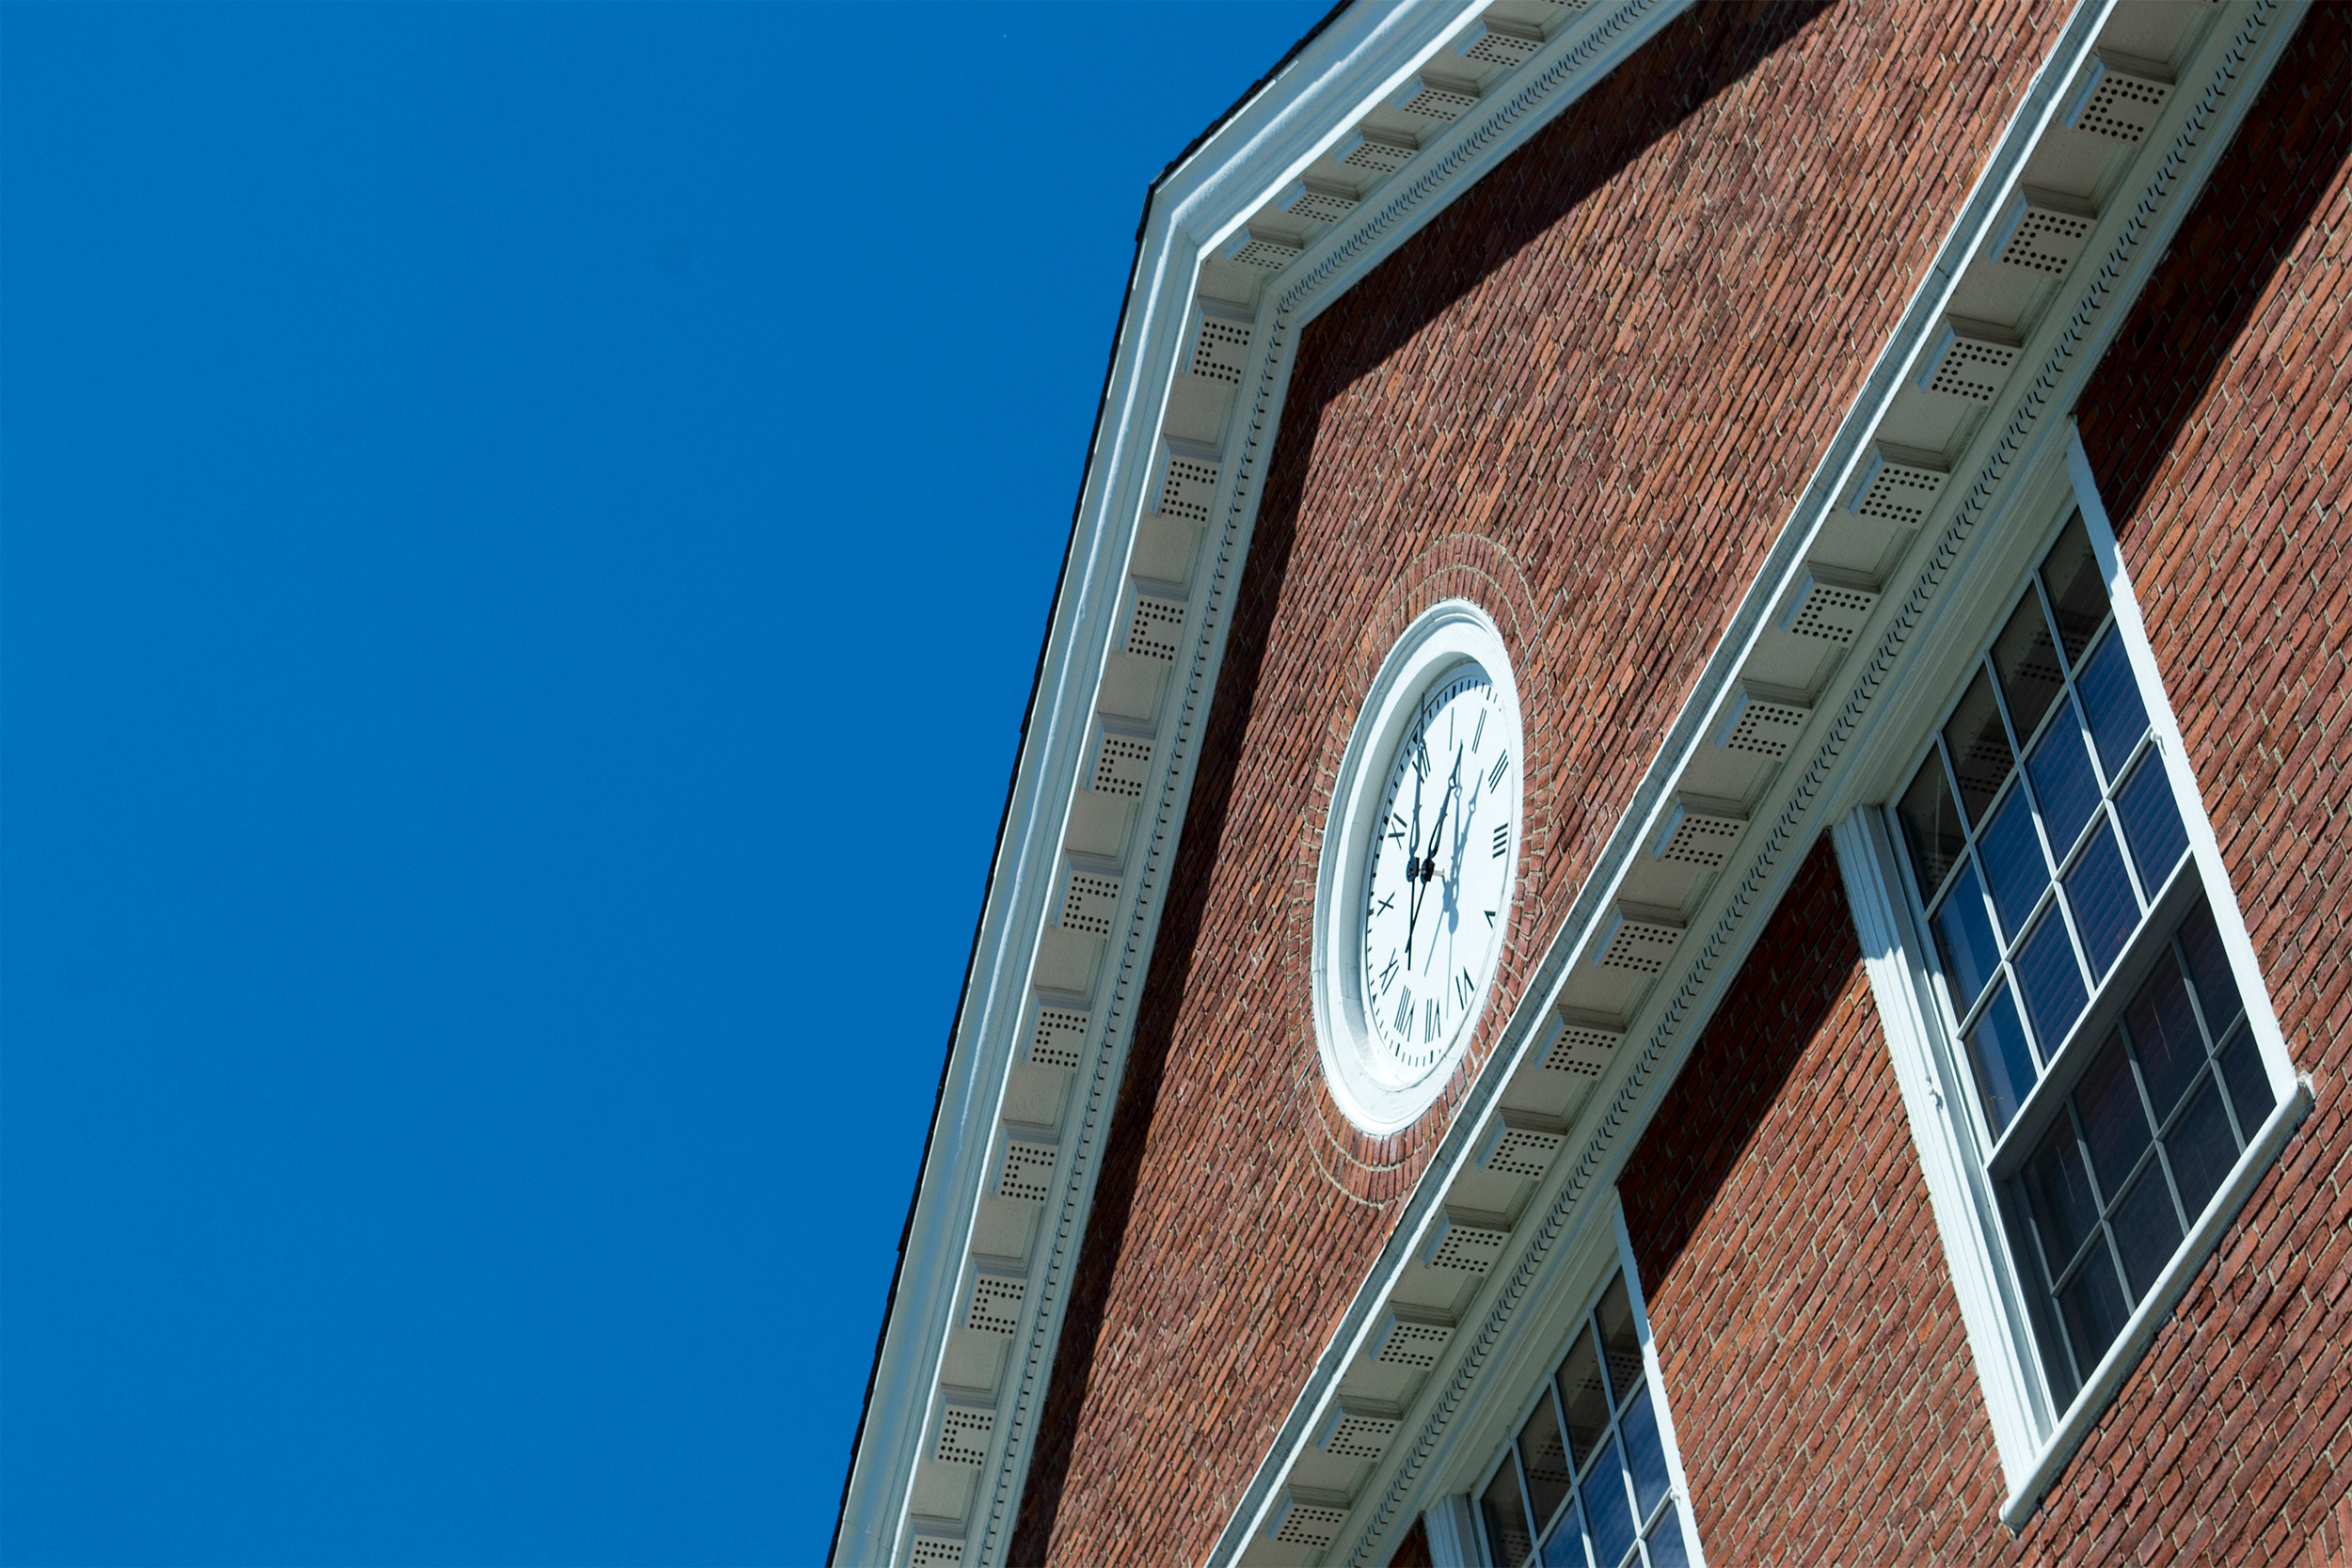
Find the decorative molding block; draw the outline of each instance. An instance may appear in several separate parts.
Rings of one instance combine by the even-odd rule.
[[[2011,198],[2005,222],[1992,246],[1995,258],[2002,262],[2053,275],[2062,275],[2076,261],[2096,220],[2096,211],[2078,199],[2053,193],[2021,191]]]
[[[1864,627],[1880,596],[1878,585],[1867,577],[1811,563],[1793,593],[1779,626],[1785,633],[1843,644],[1851,643]]]
[[[1012,1065],[1003,1103],[1002,1119],[1009,1127],[1049,1140],[1057,1136],[1073,1074],[1067,1069],[1030,1062]]]
[[[976,1214],[971,1249],[975,1258],[1025,1271],[1041,1209],[1036,1201],[991,1194],[982,1196]]]
[[[2071,129],[2137,144],[2153,129],[2173,87],[2169,70],[2161,64],[2101,51],[2094,55],[2081,90],[2063,121]]]
[[[1098,713],[1148,725],[1156,715],[1168,666],[1164,661],[1116,649],[1108,655],[1097,701]]]
[[[1417,155],[1418,147],[1376,133],[1359,130],[1346,135],[1333,150],[1332,157],[1340,166],[1383,175],[1398,172]]]
[[[1314,223],[1330,223],[1343,220],[1360,202],[1354,191],[1302,180],[1294,183],[1278,196],[1273,204],[1278,212],[1297,221]]]
[[[1851,506],[1855,515],[1909,528],[1922,527],[1940,495],[1949,474],[1933,454],[1897,451],[1876,447],[1863,466]]]
[[[1772,693],[1743,686],[1732,705],[1717,743],[1727,750],[1778,760],[1786,757],[1812,714],[1810,705],[1787,695]]]
[[[1221,250],[1225,259],[1239,264],[1268,271],[1278,270],[1298,257],[1305,249],[1302,243],[1245,226],[1227,240]]]
[[[1719,870],[1748,825],[1745,814],[1727,804],[1704,803],[1680,799],[1668,814],[1653,849],[1654,859]]]
[[[2023,351],[2015,334],[1996,325],[1953,318],[1945,321],[1921,362],[1915,381],[1920,389],[1959,396],[1981,403],[1990,403],[1998,395]]]
[[[1517,68],[1540,51],[1545,41],[1541,31],[1534,27],[1507,23],[1490,17],[1474,23],[1451,45],[1453,53],[1477,67]]]
[[[1080,996],[1091,995],[1106,943],[1104,939],[1057,926],[1048,926],[1041,936],[1034,974],[1037,987]]]
[[[1389,106],[1398,112],[1450,123],[1477,106],[1479,95],[1473,85],[1435,80],[1425,75],[1418,75],[1407,80],[1389,100]]]
[[[1201,524],[1153,511],[1141,518],[1130,563],[1131,574],[1138,578],[1172,583],[1188,582],[1201,535]]]

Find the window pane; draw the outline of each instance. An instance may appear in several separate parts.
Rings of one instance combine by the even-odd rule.
[[[2106,1248],[2095,1248],[2078,1275],[2059,1293],[2060,1313],[2084,1379],[2088,1378],[2098,1360],[2122,1329],[2129,1311]]]
[[[2010,769],[2012,760],[1988,677],[1980,669],[1945,727],[1944,736],[1969,820],[1979,823]]]
[[[2207,1027],[2216,1039],[2226,1037],[2243,1006],[2208,905],[2201,900],[2181,926],[2179,934]]]
[[[2115,803],[2143,884],[2153,899],[2187,848],[2187,840],[2159,756],[2153,747],[2142,758],[2117,795]]]
[[[2111,829],[2102,826],[2065,880],[2066,894],[2081,941],[2095,975],[2104,977],[2139,921],[2138,908]]]
[[[2161,1168],[2152,1161],[2119,1207],[2111,1222],[2135,1300],[2144,1297],[2183,1240],[2183,1232]]]
[[[1502,1466],[1479,1500],[1493,1560],[1505,1568],[1516,1568],[1531,1551],[1534,1541],[1528,1525],[1516,1469],[1507,1454]]]
[[[1580,1333],[1557,1377],[1558,1389],[1566,1418],[1573,1459],[1578,1465],[1588,1460],[1608,1427],[1609,1401],[1601,1380],[1598,1356],[1591,1332],[1587,1328]]]
[[[1575,1510],[1571,1508],[1559,1521],[1544,1543],[1540,1560],[1544,1568],[1588,1568],[1589,1562],[1586,1553],[1582,1525]]]
[[[1995,1137],[2007,1127],[2038,1076],[2017,1011],[2006,988],[1997,991],[1965,1038],[1977,1074],[1987,1117]]]
[[[1963,832],[1939,754],[1932,750],[1897,809],[1923,899],[1931,899],[1964,847]]]
[[[2104,583],[2079,512],[2069,522],[2042,563],[2042,574],[2070,661],[2079,659],[2091,636],[2095,633],[2108,608]]]
[[[2029,736],[2063,689],[2063,678],[2056,648],[2037,594],[2028,590],[1993,646],[1993,657],[2009,706],[2012,725],[2021,741]]]
[[[2074,1092],[2074,1101],[2099,1187],[2111,1199],[2150,1141],[2150,1132],[2120,1034],[2111,1035]]]
[[[1973,865],[1964,866],[1934,917],[1933,925],[1945,971],[1953,987],[1957,1007],[1964,1014],[1994,974],[1999,958],[1998,947],[1985,907],[1980,883]]]
[[[1541,1399],[1518,1436],[1518,1450],[1524,1471],[1534,1521],[1540,1529],[1572,1489],[1572,1473],[1562,1441],[1560,1426],[1549,1395]]]
[[[1660,1522],[1646,1542],[1651,1568],[1690,1568],[1679,1518],[1670,1510]]]
[[[2201,1078],[2195,1099],[2164,1143],[2182,1204],[2192,1222],[2202,1212],[2233,1164],[2238,1150],[2223,1108],[2210,1077]]]
[[[2056,908],[2051,908],[2012,960],[2022,993],[2045,1063],[2056,1053],[2087,1000],[2074,946]]]
[[[1992,890],[2003,930],[2012,941],[2022,928],[2050,879],[2047,867],[2032,821],[2030,806],[2024,790],[2011,790],[1979,841],[1979,857]]]
[[[1645,1389],[1628,1410],[1620,1423],[1639,1515],[1645,1520],[1667,1492],[1669,1480],[1666,1463],[1651,1401]]]
[[[1610,1386],[1616,1403],[1622,1405],[1632,1392],[1642,1387],[1644,1370],[1638,1335],[1624,1277],[1620,1274],[1596,1307]]]
[[[2116,776],[2149,725],[2146,710],[2119,636],[2106,637],[2080,673],[2077,686],[2099,752],[2101,763],[2110,780]]]
[[[2042,1239],[2043,1252],[2052,1276],[2061,1275],[2094,1229],[2098,1217],[2098,1203],[2090,1186],[2072,1120],[2062,1116],[2042,1143],[2024,1172],[2025,1186]]]
[[[2243,1133],[2249,1139],[2277,1104],[2266,1072],[2259,1057],[2249,1030],[2242,1024],[2220,1054],[2221,1072]]]
[[[2070,708],[2034,746],[2027,765],[2054,852],[2062,857],[2078,836],[2099,800],[2100,790]]]
[[[2159,1123],[2166,1120],[2204,1064],[2205,1049],[2194,1019],[2179,968],[2168,951],[2125,1011],[2125,1023],[2138,1055],[2150,1103]]]
[[[1604,1568],[1613,1568],[1628,1555],[1635,1541],[1634,1524],[1618,1459],[1617,1445],[1613,1439],[1605,1448],[1581,1493],[1595,1560]]]

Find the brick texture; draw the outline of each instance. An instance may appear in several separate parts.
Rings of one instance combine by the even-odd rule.
[[[2005,1489],[1900,1104],[1829,855],[1817,849],[1660,1112],[1622,1183],[1704,1542],[1718,1562],[2341,1563],[2352,1556],[2345,1462],[2352,1448],[2352,1132],[2343,1093],[2352,1004],[2346,973],[2347,618],[2352,612],[2352,534],[2343,509],[2352,352],[2344,285],[2352,220],[2352,8],[2314,7],[2083,395],[2077,417],[2292,1056],[2314,1080],[2318,1102],[2020,1536],[1997,1524]]]
[[[1999,1551],[2002,1487],[1966,1339],[1835,861],[1826,840],[1816,846],[1659,1109],[1619,1183],[1703,1544],[1710,1561],[1734,1563],[1969,1561]]]
[[[1703,7],[1682,17],[1317,319],[1303,335],[1176,863],[1013,1542],[1014,1560],[1100,1563],[1196,1560],[1207,1552],[1395,1220],[1398,1206],[1597,851],[2044,51],[2057,10],[1984,3],[1934,8]],[[1472,1060],[1422,1126],[1386,1141],[1353,1134],[1332,1108],[1316,1063],[1303,944],[1330,768],[1388,640],[1422,605],[1456,593],[1481,601],[1504,627],[1529,722],[1529,792],[1518,913]]]

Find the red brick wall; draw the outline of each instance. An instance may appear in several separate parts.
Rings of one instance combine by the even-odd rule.
[[[2057,14],[1985,4],[1825,11],[1741,6],[1692,11],[1537,136],[1313,324],[1303,337],[1131,1053],[1013,1543],[1014,1560],[1103,1562],[1199,1559],[1211,1545],[1379,1247],[1467,1077],[1419,1129],[1378,1143],[1346,1130],[1319,1079],[1302,949],[1329,769],[1387,641],[1421,605],[1463,593],[1494,612],[1511,647],[1529,722],[1530,790],[1520,904],[1474,1065],[1595,856],[2042,54]]]
[[[2019,1538],[1996,1522],[2005,1488],[1896,1088],[1829,855],[1818,848],[1644,1139],[1622,1184],[1703,1538],[1714,1561],[2329,1562],[2340,1550],[2352,1433],[2352,1127],[2345,1118],[2347,841],[2352,532],[2344,513],[2352,367],[2344,268],[2352,228],[2352,8],[2313,9],[2084,394],[2078,418],[2292,1054],[2316,1082],[2318,1104]]]
[[[2000,1473],[1960,1316],[1833,853],[1825,839],[1815,847],[1658,1111],[1619,1183],[1703,1544],[1715,1563],[1969,1561],[1999,1552]]]

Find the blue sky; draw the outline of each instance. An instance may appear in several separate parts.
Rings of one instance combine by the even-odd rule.
[[[808,1562],[826,1547],[1148,181],[1321,13],[1292,5],[986,8],[0,8],[0,1557],[10,1562]]]

